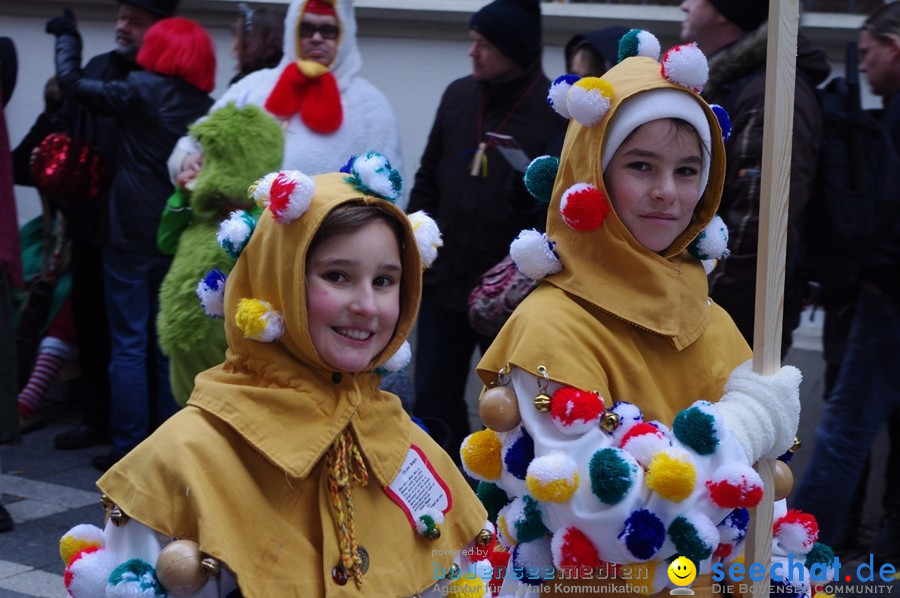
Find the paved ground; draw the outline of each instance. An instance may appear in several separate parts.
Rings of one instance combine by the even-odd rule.
[[[53,448],[52,437],[76,424],[77,413],[71,404],[58,400],[50,404],[52,419],[45,428],[24,436],[20,445],[0,446],[0,489],[3,503],[14,517],[16,526],[12,532],[0,534],[0,598],[37,597],[57,598],[66,596],[62,579],[63,567],[58,551],[58,539],[78,522],[102,525],[102,511],[94,483],[99,473],[89,466],[91,456],[105,453],[110,447],[99,447],[75,451],[60,451]],[[798,366],[805,373],[802,388],[803,413],[800,435],[808,447],[812,446],[814,429],[821,413],[822,367],[818,322],[807,320],[795,336],[795,344],[786,361]],[[871,538],[880,514],[881,481],[884,474],[882,457],[873,466],[862,536]],[[791,465],[798,479],[806,465],[810,450],[800,450]],[[883,433],[877,441],[875,454],[885,454],[885,438]],[[473,380],[469,390],[473,406],[477,391]],[[900,597],[899,581],[887,589]]]

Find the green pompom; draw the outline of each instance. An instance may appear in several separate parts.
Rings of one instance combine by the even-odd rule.
[[[805,563],[805,567],[810,570],[814,564],[826,565],[830,565],[834,562],[835,554],[833,550],[828,546],[822,543],[816,542],[815,544],[808,554]]]
[[[523,496],[524,510],[523,508],[524,519],[515,522],[516,537],[519,543],[526,543],[544,537],[550,532],[543,523],[541,513],[537,501],[531,497],[526,495]]]
[[[620,38],[618,49],[617,61],[620,62],[626,58],[638,55],[639,45],[638,35],[642,31],[638,29],[632,29]]]
[[[716,433],[714,416],[697,407],[691,407],[678,413],[674,419],[672,429],[676,438],[684,444],[688,446],[700,455],[711,455],[716,451],[719,441]]]
[[[510,502],[510,499],[505,492],[498,485],[488,482],[480,481],[477,486],[476,493],[477,496],[487,511],[488,520],[495,524],[497,520],[497,516],[500,510]]]
[[[679,515],[670,526],[668,532],[669,536],[676,548],[678,554],[686,557],[695,563],[699,563],[711,556],[714,548],[703,541],[694,525],[685,517]]]
[[[610,505],[620,502],[632,486],[637,464],[632,459],[630,463],[625,457],[628,453],[616,448],[604,448],[594,453],[589,464],[589,471],[592,491],[602,503]]]
[[[109,575],[108,584],[114,586],[125,584],[134,585],[141,595],[151,595],[161,598],[167,597],[167,592],[158,580],[155,568],[142,559],[131,559],[117,566]]]
[[[551,200],[553,186],[559,167],[559,158],[552,156],[542,156],[533,160],[527,168],[524,177],[524,183],[528,191],[539,201],[548,204]]]

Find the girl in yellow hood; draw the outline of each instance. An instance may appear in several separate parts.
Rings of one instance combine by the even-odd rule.
[[[725,255],[726,232],[715,214],[722,190],[725,162],[723,134],[727,134],[727,115],[699,97],[707,70],[705,58],[693,44],[671,49],[661,59],[658,40],[646,32],[632,30],[621,39],[619,64],[600,77],[562,76],[552,85],[548,100],[561,115],[571,118],[559,163],[549,156],[535,160],[526,172],[526,186],[549,205],[546,233],[523,231],[509,249],[520,270],[541,283],[513,314],[479,364],[478,373],[485,386],[479,407],[487,429],[468,436],[460,451],[466,472],[480,480],[479,492],[511,556],[500,595],[529,591],[549,595],[571,593],[573,582],[592,595],[654,595],[674,587],[666,568],[678,555],[691,559],[699,576],[692,587],[698,595],[710,596],[713,565],[739,557],[747,527],[747,512],[762,496],[761,480],[751,466],[760,457],[776,458],[791,448],[799,417],[799,371],[788,366],[768,378],[750,371],[750,350],[728,315],[708,298],[705,268]],[[810,552],[813,544],[780,549],[776,539],[775,556]],[[792,522],[797,515],[785,512],[783,500],[775,522]]]
[[[441,238],[433,221],[422,213],[408,216],[392,202],[400,196],[400,177],[381,154],[367,153],[352,160],[343,172],[308,177],[295,170],[266,175],[250,191],[265,210],[224,285],[224,312],[228,348],[225,363],[199,374],[188,405],[105,474],[97,484],[105,494],[110,521],[103,532],[92,526],[78,526],[62,539],[69,591],[74,597],[104,595],[100,589],[130,584],[178,596],[257,596],[409,596],[446,584],[485,584],[474,579],[443,579],[455,564],[464,568],[477,560],[466,547],[477,539],[489,545],[485,511],[452,461],[406,414],[396,396],[378,390],[381,372],[404,366],[410,354],[406,341],[419,306],[422,269],[433,261]],[[245,242],[228,235],[231,246]]]

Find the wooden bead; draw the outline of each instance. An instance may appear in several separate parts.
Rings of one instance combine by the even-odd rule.
[[[790,493],[792,489],[794,481],[792,472],[789,466],[778,459],[775,463],[774,474],[774,496],[775,500],[780,500],[786,498]]]
[[[479,412],[482,422],[490,429],[497,432],[506,432],[515,428],[522,421],[518,406],[517,397],[511,388],[504,386],[498,386],[485,391],[479,403]]]
[[[208,581],[208,575],[201,566],[202,555],[196,542],[189,540],[178,540],[169,544],[162,549],[157,559],[157,576],[161,585],[173,596],[194,594]]]

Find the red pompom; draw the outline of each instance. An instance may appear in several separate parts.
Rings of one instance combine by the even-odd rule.
[[[721,466],[711,479],[706,482],[711,500],[718,506],[731,509],[744,507],[749,508],[755,507],[762,499],[764,490],[762,481],[758,474],[751,468],[739,465]]]
[[[88,554],[101,550],[101,546],[90,546],[78,551],[70,560],[65,569],[64,574],[64,586],[68,589],[71,585],[74,573],[73,573],[72,569],[76,562],[83,557]]]
[[[610,206],[605,194],[594,186],[584,183],[577,183],[564,192],[560,205],[560,213],[565,223],[572,229],[583,232],[594,230],[600,226],[610,212]]]
[[[550,414],[554,423],[562,432],[580,434],[595,426],[604,410],[604,404],[602,398],[594,392],[583,391],[573,387],[562,387],[553,394],[550,405]]]
[[[561,530],[554,534],[551,544],[554,563],[558,569],[587,568],[595,570],[602,562],[597,550],[591,541],[585,534],[575,527],[570,527]]]
[[[492,550],[486,559],[491,563],[494,573],[488,583],[492,596],[499,596],[500,589],[504,580],[505,575],[498,575],[497,572],[503,570],[505,571],[508,565],[510,553],[504,550]]]
[[[797,509],[789,509],[787,513],[776,521],[773,526],[773,534],[779,541],[781,547],[788,551],[803,554],[810,551],[818,539],[819,529],[815,517]]]

